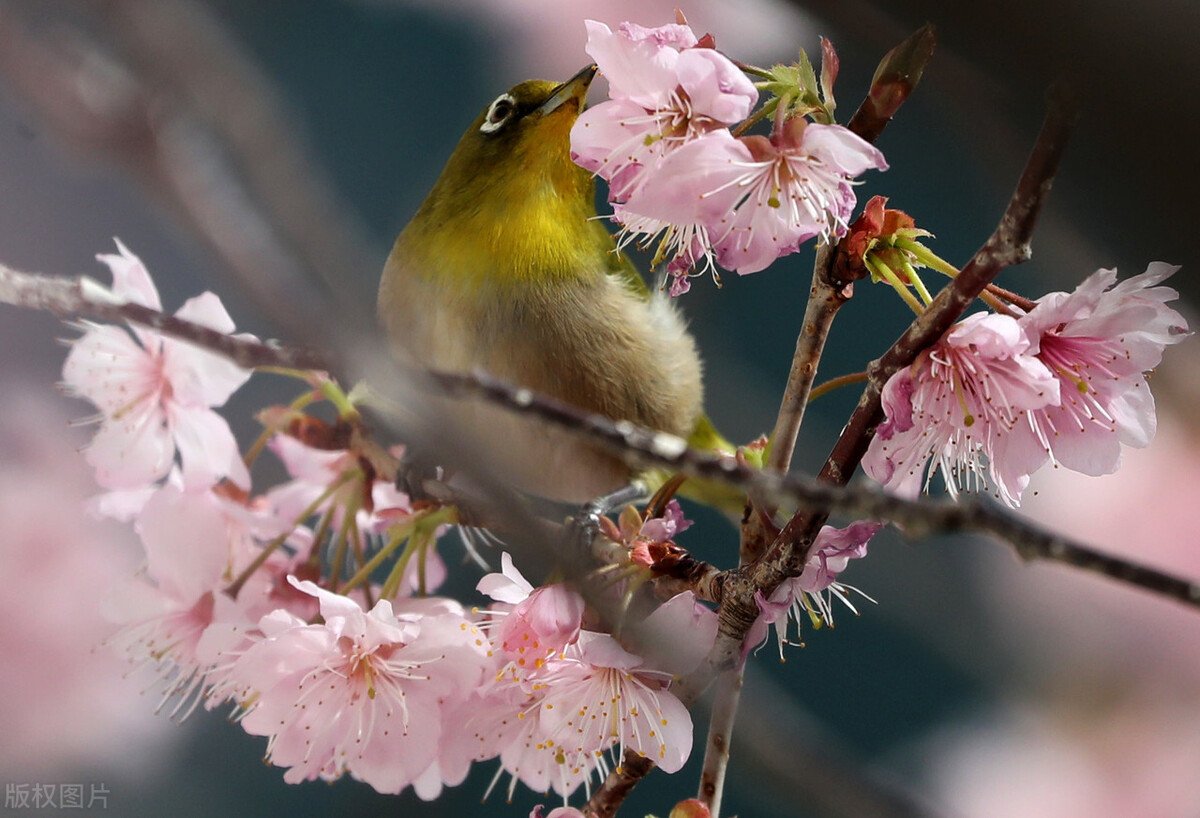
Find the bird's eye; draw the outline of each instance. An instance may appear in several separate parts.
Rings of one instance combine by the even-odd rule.
[[[494,101],[489,108],[480,129],[481,133],[488,134],[494,133],[511,119],[516,110],[516,100],[508,94],[503,94]]]

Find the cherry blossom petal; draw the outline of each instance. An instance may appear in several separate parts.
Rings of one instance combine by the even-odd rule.
[[[156,405],[146,406],[139,405],[131,408],[119,418],[103,424],[85,450],[85,459],[94,468],[97,482],[105,488],[118,489],[141,488],[165,476],[170,470],[175,452],[175,445],[166,420]]]
[[[674,67],[680,54],[676,45],[689,39],[679,26],[660,29],[648,29],[626,25],[614,33],[605,24],[588,19],[585,24],[589,39],[584,49],[595,60],[600,71],[608,79],[611,98],[630,100],[645,109],[655,110],[668,104],[672,93],[678,84]]]
[[[125,301],[161,311],[162,307],[158,292],[146,268],[139,257],[130,252],[120,239],[114,239],[120,254],[98,254],[97,259],[108,266],[113,276],[112,290],[114,295]]]
[[[243,488],[250,487],[250,477],[233,434],[226,420],[214,411],[204,407],[178,407],[172,413],[174,439],[180,455],[184,485],[193,490],[213,485],[224,476]]]

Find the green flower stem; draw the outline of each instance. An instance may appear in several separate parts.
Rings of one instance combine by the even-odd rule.
[[[871,254],[867,254],[864,258],[864,264],[878,277],[892,286],[897,293],[918,316],[923,313],[924,307],[908,288],[887,265],[879,261]]]
[[[357,523],[356,515],[349,518],[348,527],[350,541],[356,563],[356,565],[361,566],[366,562],[364,550]],[[374,606],[370,584],[368,583],[363,586],[365,608],[369,610]]]
[[[270,555],[284,543],[294,530],[294,528],[276,538],[266,545],[260,553],[225,590],[226,594],[235,599],[245,583],[256,570],[263,565]],[[338,489],[347,481],[349,475],[344,475],[332,484],[299,515],[295,525],[299,525],[303,520],[309,517]]]
[[[385,546],[359,569],[342,587],[342,593],[346,594],[361,584],[367,581],[374,570],[393,554],[395,550],[409,541],[413,528],[412,523],[398,526]]]
[[[342,565],[344,561],[348,543],[346,526],[337,529],[335,536],[333,553],[330,559],[330,575],[328,581],[329,590],[338,594],[338,585],[340,578]]]
[[[424,549],[424,543],[418,540],[418,533],[414,530],[411,536],[406,539],[404,551],[394,564],[380,591],[380,599],[390,599],[395,597],[414,553],[418,553]]]
[[[389,599],[395,596],[407,565],[413,554],[429,547],[434,540],[433,535],[440,525],[457,523],[457,510],[451,505],[430,512],[414,520],[394,526],[388,543],[343,585],[341,593],[345,593],[368,580],[372,572],[387,560],[402,545],[406,546],[404,552],[393,567],[380,592],[380,599]],[[420,591],[424,592],[423,576],[424,564],[422,555],[420,565],[422,572]]]
[[[774,113],[779,104],[780,100],[777,96],[769,100],[760,108],[732,130],[733,137],[739,137],[760,121]]]
[[[318,388],[322,395],[335,406],[340,420],[357,421],[361,416],[359,412],[345,392],[333,380],[324,380]]]
[[[343,524],[337,533],[331,564],[330,576],[328,586],[331,591],[338,592],[338,585],[345,560],[345,556],[349,545],[349,539],[351,532],[357,533],[357,526],[353,524],[354,517],[361,506],[357,491],[352,500],[343,507]]]
[[[247,467],[252,466],[270,439],[281,430],[274,424],[268,424],[242,458]],[[316,400],[317,393],[310,391],[299,396],[289,405],[289,409],[301,411]],[[282,370],[286,373],[291,370]]]
[[[331,505],[322,516],[314,533],[310,550],[306,563],[311,568],[320,569],[320,545],[328,534],[336,510],[335,506]]]
[[[773,74],[769,70],[753,65],[733,60],[736,66],[745,73],[759,77],[767,80],[771,80],[775,79]]]
[[[918,273],[911,263],[906,258],[903,262],[904,271],[920,298],[924,305],[931,303],[933,299]]]
[[[895,236],[892,242],[894,247],[906,251],[914,256],[919,263],[929,268],[953,278],[958,275],[959,271],[956,267],[935,254],[925,246],[914,240],[899,236]]]

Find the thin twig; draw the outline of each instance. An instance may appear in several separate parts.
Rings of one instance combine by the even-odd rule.
[[[767,468],[782,473],[788,470],[820,358],[836,313],[853,295],[853,283],[835,274],[836,245],[827,242],[818,250],[814,263],[812,285],[804,319],[771,440],[771,448],[766,464]],[[936,45],[936,35],[932,26],[926,25],[889,52],[880,63],[867,94],[848,124],[849,129],[868,142],[873,143],[917,85]]]
[[[698,795],[699,800],[707,806],[714,817],[719,816],[735,725],[744,683],[744,666],[726,671],[720,676],[715,689]]]
[[[19,272],[0,263],[0,303],[51,312],[61,318],[73,317],[136,324],[191,343],[223,356],[246,369],[267,366],[306,370],[326,370],[330,363],[329,358],[313,350],[228,335],[204,326],[138,304],[116,301],[104,287],[86,278],[65,278]]]
[[[793,359],[773,431],[765,468],[770,473],[787,474],[821,358],[836,315],[853,295],[853,279],[842,274],[848,267],[837,264],[838,244],[827,240],[816,252],[809,296]],[[876,141],[889,121],[917,84],[937,42],[932,27],[925,26],[887,54],[881,62],[867,94],[852,119],[849,128],[869,143]],[[743,682],[744,665],[725,670],[717,687],[698,796],[714,817],[719,816],[732,732]],[[753,494],[740,530],[739,568],[757,562],[770,539],[769,521],[777,507],[760,508]]]

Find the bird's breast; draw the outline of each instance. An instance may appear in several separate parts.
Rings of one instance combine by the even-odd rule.
[[[702,409],[701,367],[695,344],[673,306],[664,298],[647,298],[602,269],[574,279],[525,283],[505,281],[489,283],[486,276],[472,276],[479,285],[465,289],[446,277],[391,270],[381,291],[381,316],[394,342],[421,366],[464,373],[478,369],[599,414],[686,437]],[[454,410],[461,420],[494,445],[501,460],[516,466],[516,482],[528,491],[581,501],[613,489],[629,477],[624,466],[580,444],[577,439],[495,408],[475,405]]]

